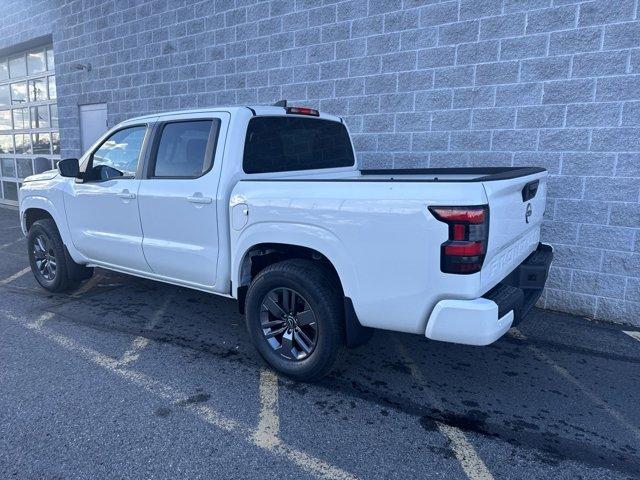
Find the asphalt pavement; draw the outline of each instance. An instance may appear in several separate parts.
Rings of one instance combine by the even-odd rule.
[[[479,348],[433,342],[421,336],[378,331],[368,345],[349,351],[331,375],[317,384],[301,384],[279,377],[266,368],[248,341],[243,321],[234,301],[191,290],[101,270],[72,293],[52,295],[39,287],[28,268],[26,243],[19,228],[17,210],[2,207],[0,215],[0,478],[54,479],[81,478],[318,478],[567,479],[640,478],[640,338],[631,327],[602,323],[555,312],[534,310],[519,327],[491,346]]]

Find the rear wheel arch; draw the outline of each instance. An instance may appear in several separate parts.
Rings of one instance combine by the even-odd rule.
[[[239,264],[239,271],[237,276],[238,282],[238,299],[243,309],[244,298],[242,298],[251,282],[260,272],[269,266],[282,261],[292,259],[308,259],[319,265],[323,266],[329,274],[334,276],[340,289],[340,294],[344,297],[344,291],[341,278],[333,263],[328,257],[318,250],[308,247],[294,244],[276,243],[265,242],[253,245],[245,251]]]
[[[358,319],[351,299],[346,295],[343,280],[334,263],[330,258],[314,248],[294,244],[276,243],[260,243],[252,246],[246,250],[239,264],[237,296],[240,313],[244,314],[246,296],[251,283],[259,273],[268,267],[285,261],[297,259],[308,260],[321,267],[325,274],[338,289],[338,293],[344,305],[344,317],[346,332],[346,345],[351,348],[366,344],[373,334],[373,329],[362,326]]]

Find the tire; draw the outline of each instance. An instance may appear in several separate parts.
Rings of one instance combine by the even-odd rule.
[[[330,371],[344,349],[345,341],[344,309],[341,292],[337,289],[335,277],[324,267],[308,260],[292,259],[270,265],[260,272],[252,282],[247,293],[245,307],[247,328],[252,342],[264,360],[278,372],[299,381],[311,381],[319,379]],[[294,313],[287,317],[284,313]]]
[[[30,265],[35,278],[44,289],[56,293],[67,291],[75,287],[80,279],[91,277],[92,269],[77,264],[71,260],[62,241],[55,223],[52,219],[42,219],[34,222],[28,233],[27,242]]]

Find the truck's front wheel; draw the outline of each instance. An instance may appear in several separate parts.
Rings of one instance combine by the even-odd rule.
[[[52,219],[42,219],[35,222],[29,230],[27,240],[30,265],[35,278],[42,287],[51,292],[62,292],[73,288],[80,281],[91,277],[93,269],[77,264],[68,256],[56,225]]]
[[[274,264],[261,271],[252,282],[247,294],[245,307],[247,327],[253,343],[266,362],[278,371],[297,380],[310,381],[321,377],[330,371],[344,344],[344,312],[340,294],[331,275],[323,266],[307,260],[293,259]]]

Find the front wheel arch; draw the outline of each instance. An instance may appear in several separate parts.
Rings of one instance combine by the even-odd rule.
[[[24,223],[26,231],[28,232],[36,221],[44,219],[50,219],[55,222],[53,216],[47,210],[39,208],[27,208],[24,213]]]

